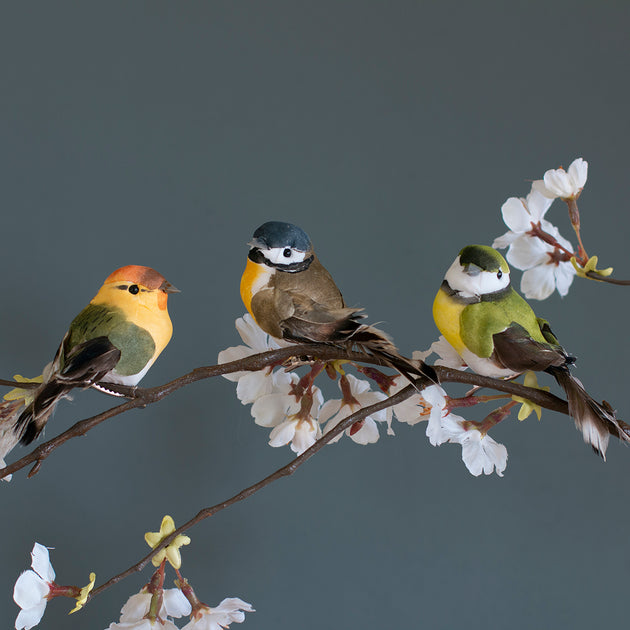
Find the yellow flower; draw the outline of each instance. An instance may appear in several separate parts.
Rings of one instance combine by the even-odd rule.
[[[87,601],[88,596],[94,586],[95,582],[95,573],[91,572],[89,576],[89,583],[85,586],[80,589],[80,594],[76,597],[77,603],[75,606],[68,614],[71,614],[79,610],[84,606]]]
[[[531,401],[519,396],[513,395],[511,399],[522,404],[518,414],[518,420],[521,421],[525,419],[534,411],[540,421],[541,417],[541,406],[536,404]],[[539,389],[543,391],[549,391],[549,386],[541,387],[538,384],[536,375],[533,371],[528,371],[525,376],[523,384],[528,387]]]
[[[161,550],[151,559],[154,566],[159,566],[165,557],[173,567],[178,570],[181,566],[181,557],[179,547],[190,544],[190,539],[188,536],[179,534],[171,543]],[[165,515],[162,521],[159,532],[149,532],[145,533],[145,540],[151,548],[157,547],[161,542],[176,530],[172,517]]]
[[[596,267],[598,260],[598,256],[593,256],[589,258],[586,264],[582,267],[578,264],[574,255],[570,260],[578,276],[584,278],[588,278],[587,273],[591,272],[604,277],[610,276],[614,268],[610,267],[599,271]]]
[[[33,401],[35,388],[15,388],[4,395],[4,400],[8,401],[24,399],[24,405],[27,406]],[[41,375],[32,379],[27,378],[17,374],[13,377],[16,382],[23,383],[42,383],[44,377]]]

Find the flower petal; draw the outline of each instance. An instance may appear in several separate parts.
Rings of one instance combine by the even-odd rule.
[[[555,199],[546,195],[541,191],[539,187],[532,186],[532,188],[526,199],[527,208],[531,217],[531,221],[536,222],[542,221],[546,213]]]
[[[21,610],[16,618],[15,625],[16,630],[29,630],[35,626],[38,625],[44,614],[46,606],[46,601],[44,601],[37,606]]]
[[[380,436],[377,425],[372,417],[368,415],[365,419],[360,429],[352,434],[350,434],[350,429],[345,430],[347,433],[355,443],[365,445],[379,441]]]
[[[285,420],[273,429],[270,434],[269,445],[273,447],[278,447],[283,446],[292,441],[296,431],[296,421],[292,420]]]
[[[234,361],[250,356],[255,353],[252,349],[242,345],[230,347],[219,352],[217,360],[218,364],[228,363]],[[231,381],[237,381],[250,372],[244,371],[241,371],[223,375],[224,378]]]
[[[506,257],[509,263],[514,267],[521,270],[526,270],[540,264],[545,263],[548,259],[547,252],[548,246],[538,238],[526,235],[522,235],[511,244]]]
[[[526,207],[523,199],[511,197],[502,205],[501,210],[504,222],[510,229],[513,233],[521,234],[531,229],[531,223],[532,219]]]
[[[496,249],[502,249],[509,246],[519,235],[511,231],[509,231],[493,240],[492,247]]]
[[[273,389],[273,385],[270,368],[265,368],[255,372],[248,372],[239,378],[237,386],[237,398],[244,404],[251,404],[262,396],[272,393]]]
[[[34,571],[44,580],[49,583],[53,582],[55,578],[55,573],[49,559],[49,553],[48,548],[36,542],[33,547],[31,554],[32,561],[31,565]]]
[[[554,268],[550,265],[540,265],[524,272],[521,281],[520,289],[525,296],[530,299],[544,300],[552,294],[555,288]]]
[[[296,430],[291,443],[291,449],[298,455],[300,455],[314,444],[317,439],[321,436],[321,426],[314,420],[303,420],[297,424]]]
[[[168,616],[178,618],[190,614],[192,609],[190,603],[183,593],[179,588],[163,589],[163,612],[160,610],[160,616],[164,617]]]
[[[581,158],[577,158],[570,164],[568,171],[568,175],[574,187],[578,189],[578,190],[584,187],[587,179],[588,171],[588,162],[587,162]]]
[[[141,592],[131,596],[123,606],[121,610],[120,622],[131,622],[140,620],[148,613],[151,600],[151,595],[146,592]]]
[[[273,393],[261,397],[254,402],[250,411],[255,423],[261,426],[270,427],[276,426],[284,420],[296,399],[285,394]]]
[[[46,582],[39,577],[34,571],[29,570],[22,573],[18,578],[14,586],[13,599],[20,608],[27,609],[37,606],[45,599],[49,592],[49,588]]]

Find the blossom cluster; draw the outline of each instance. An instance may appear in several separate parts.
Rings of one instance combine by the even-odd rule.
[[[211,607],[199,601],[191,586],[180,574],[181,558],[178,548],[191,542],[187,536],[179,535],[151,559],[157,568],[148,584],[129,598],[122,608],[119,621],[111,623],[106,630],[179,630],[174,620],[189,616],[189,620],[180,630],[223,630],[233,623],[243,623],[246,613],[255,611],[251,605],[238,598],[224,598],[217,607]],[[48,548],[35,542],[31,555],[31,569],[24,572],[17,579],[14,589],[14,600],[21,609],[15,621],[15,630],[29,630],[39,624],[44,614],[48,601],[61,596],[73,598],[77,601],[72,613],[84,606],[95,583],[95,574],[91,572],[89,585],[83,587],[58,585],[55,581],[56,575],[50,561]],[[164,516],[159,532],[148,532],[144,537],[153,549],[176,530],[171,516]],[[176,570],[178,578],[175,583],[178,588],[163,588],[166,562]]]
[[[360,409],[387,399],[386,392],[372,390],[372,382],[347,373],[338,365],[339,375],[338,384],[343,397],[324,401],[320,388],[310,384],[306,392],[299,385],[301,379],[293,372],[287,372],[281,367],[274,369],[270,367],[254,372],[241,372],[225,375],[230,380],[237,382],[237,396],[243,404],[252,404],[251,413],[256,424],[270,429],[269,445],[275,447],[287,445],[298,455],[313,445],[318,438],[330,431],[346,418]],[[335,437],[332,442],[339,441],[344,433],[358,444],[365,445],[377,442],[380,437],[379,426],[384,426],[388,435],[394,435],[392,424],[394,418],[412,426],[422,421],[427,421],[426,435],[433,446],[448,443],[462,445],[462,459],[472,475],[496,473],[502,477],[507,461],[507,449],[473,424],[452,413],[447,402],[446,393],[441,387],[434,385],[396,405],[373,413]],[[236,327],[245,345],[228,348],[219,354],[218,361],[224,363],[278,348],[278,342],[261,330],[250,314],[236,320]],[[434,351],[440,357],[435,363],[459,369],[464,368],[461,358],[442,337],[425,353],[414,353],[413,359],[423,359]],[[392,395],[409,384],[403,376],[393,378],[387,393]]]
[[[513,267],[523,271],[520,288],[526,297],[540,300],[547,299],[556,289],[561,296],[566,296],[576,274],[576,266],[570,261],[577,256],[572,245],[545,216],[555,199],[561,199],[571,206],[570,216],[579,239],[579,220],[575,222],[574,215],[577,211],[575,203],[586,183],[589,164],[581,158],[576,158],[566,172],[563,168],[547,170],[542,179],[534,181],[526,198],[509,197],[501,209],[503,220],[510,230],[494,240],[493,247],[500,249],[508,248],[506,258]]]

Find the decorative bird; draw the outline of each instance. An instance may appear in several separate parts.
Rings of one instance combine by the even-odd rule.
[[[106,280],[96,295],[72,322],[60,345],[52,362],[45,367],[40,385],[33,389],[20,391],[18,400],[3,403],[0,407],[0,458],[4,457],[19,441],[26,446],[39,436],[59,400],[67,396],[71,389],[93,387],[106,390],[96,385],[99,381],[135,386],[142,378],[169,342],[172,334],[172,325],[167,308],[168,293],[179,292],[158,272],[148,267],[129,265],[114,271]]]
[[[361,309],[347,307],[340,291],[329,273],[322,265],[315,254],[309,237],[302,229],[290,223],[271,221],[260,226],[254,233],[240,287],[243,302],[260,328],[273,337],[299,343],[309,342],[334,344],[347,347],[355,345],[364,351],[381,358],[413,382],[412,374],[425,376],[433,381],[437,381],[436,373],[422,362],[412,362],[401,356],[388,336],[377,328],[359,323],[364,316]]]
[[[600,404],[587,393],[581,383],[571,374],[569,367],[575,360],[561,346],[545,320],[538,318],[530,306],[511,286],[509,266],[501,254],[489,246],[471,245],[463,248],[447,272],[433,303],[433,317],[441,333],[471,369],[482,375],[498,378],[512,378],[526,371],[545,371],[553,376],[566,393],[570,413],[587,443],[604,458],[610,433],[625,441],[630,441],[629,437],[607,403]]]

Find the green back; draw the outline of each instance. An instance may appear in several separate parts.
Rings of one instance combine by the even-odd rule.
[[[536,315],[529,305],[514,289],[510,288],[506,295],[497,301],[484,301],[466,306],[460,315],[460,334],[465,345],[476,355],[485,358],[490,357],[494,348],[492,336],[507,329],[512,323],[516,323],[523,327],[535,341],[549,345],[547,339],[542,335]]]
[[[113,345],[121,351],[121,357],[115,369],[119,375],[126,376],[140,372],[155,352],[155,343],[149,332],[126,320],[123,311],[119,308],[90,304],[80,312],[71,324],[63,348],[63,355],[67,353],[75,346],[85,341],[98,337],[104,336],[108,338]],[[61,356],[61,368],[63,368],[63,356]]]

